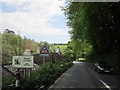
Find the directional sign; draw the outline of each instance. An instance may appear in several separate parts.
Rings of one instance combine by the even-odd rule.
[[[33,56],[13,56],[12,65],[12,67],[19,68],[33,68],[34,62]]]
[[[43,46],[42,47],[40,51],[40,56],[49,56],[49,49],[48,51],[49,47],[50,46],[45,45]]]

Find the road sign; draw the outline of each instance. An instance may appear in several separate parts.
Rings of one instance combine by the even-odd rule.
[[[40,52],[40,54],[49,54],[49,52],[46,47],[47,46],[43,46],[43,47]]]
[[[40,51],[40,56],[49,56],[49,49],[48,51],[49,47],[50,46],[45,45],[43,46],[42,47]]]
[[[19,68],[33,68],[34,63],[34,59],[33,56],[13,56],[12,65],[12,67]]]

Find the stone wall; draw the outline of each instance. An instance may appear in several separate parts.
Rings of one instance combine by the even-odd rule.
[[[62,54],[54,53],[50,53],[48,57],[45,57],[45,62],[51,61],[56,62],[58,60],[66,60],[67,58],[67,57],[60,55]],[[42,57],[38,54],[33,54],[34,58],[34,63],[35,63],[39,65],[43,63],[43,57]]]
[[[13,73],[3,66],[2,67],[2,80],[3,82],[8,78],[16,76],[13,74]]]

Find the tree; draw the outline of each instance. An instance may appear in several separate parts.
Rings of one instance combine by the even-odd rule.
[[[13,33],[14,31],[7,29],[2,33],[1,32],[2,38],[2,63],[5,64],[13,62],[12,61],[12,56],[19,56],[23,55],[24,50],[27,49],[31,49],[29,50],[33,51],[33,53],[37,53],[38,49],[38,43],[33,40],[25,38],[24,39],[19,35],[15,35],[17,34]]]
[[[5,28],[4,33],[11,33],[15,34],[15,32],[11,30],[7,29],[6,30]]]
[[[4,32],[2,35],[2,51],[3,63],[7,63],[12,61],[12,56],[15,55],[22,55],[23,53],[23,45],[22,38],[20,36],[16,35],[13,33],[8,33]]]
[[[81,3],[71,2],[64,8],[65,14],[67,18],[68,21],[67,24],[71,29],[71,31],[69,33],[71,34],[71,38],[72,40],[81,41],[79,40],[84,41],[92,44],[92,45],[94,52],[99,52],[100,54],[103,50],[107,52],[113,49],[120,44],[120,30],[119,32],[120,24],[119,26],[120,18],[119,16],[120,12],[120,8],[119,3],[107,3],[109,2],[103,3],[96,3],[98,2],[90,3]]]
[[[61,9],[65,11],[65,15],[68,21],[67,24],[70,28],[71,29],[69,33],[71,34],[71,40],[74,41],[75,41],[76,46],[74,47],[77,47],[77,45],[80,45],[80,41],[84,41],[81,43],[87,43],[92,50],[91,55],[92,57],[102,57],[99,59],[109,62],[110,64],[114,64],[115,68],[117,65],[119,69],[120,65],[120,60],[119,62],[120,54],[119,56],[120,47],[120,15],[120,2],[103,2],[105,3],[99,2],[93,2],[89,3],[81,2],[83,3],[77,2],[71,2]],[[80,48],[81,47],[86,46],[88,45],[81,44]],[[93,58],[95,59],[97,58]]]
[[[33,40],[29,39],[24,37],[23,44],[24,42],[24,50],[27,49],[31,50],[32,51],[34,52],[32,53],[38,53],[39,47],[38,48],[38,43]]]

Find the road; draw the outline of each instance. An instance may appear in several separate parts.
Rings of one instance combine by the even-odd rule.
[[[78,89],[82,88],[80,89],[88,89],[93,88],[98,90],[99,89],[111,90],[116,89],[116,90],[120,89],[119,87],[120,85],[117,84],[119,84],[118,75],[114,74],[100,74],[94,71],[93,68],[94,65],[89,63],[81,62],[75,62],[74,60],[74,66],[69,69],[57,80],[56,81],[49,89],[50,90],[58,90],[69,89],[71,90]]]

